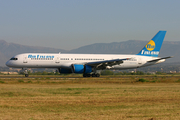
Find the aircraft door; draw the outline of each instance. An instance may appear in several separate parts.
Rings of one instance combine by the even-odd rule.
[[[28,55],[23,55],[23,63],[28,63],[27,56]]]
[[[60,63],[60,57],[58,55],[55,60],[55,63]]]
[[[138,64],[142,64],[142,59],[140,57],[138,60]]]

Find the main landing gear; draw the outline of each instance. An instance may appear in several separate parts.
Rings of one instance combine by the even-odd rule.
[[[98,73],[91,73],[93,74],[87,73],[89,74],[83,74],[83,77],[92,77],[90,76],[95,77],[100,77],[100,74]]]

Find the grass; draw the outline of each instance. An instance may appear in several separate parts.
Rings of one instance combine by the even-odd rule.
[[[20,82],[18,78],[9,79],[5,79],[1,78],[4,83],[0,85],[0,119],[27,119],[31,120],[44,119],[65,119],[88,120],[92,120],[96,119],[100,120],[123,119],[128,119],[137,120],[142,119],[146,120],[151,119],[180,119],[180,102],[180,85],[178,77],[161,77],[155,76],[145,77],[141,76],[141,78],[137,77],[111,78],[71,78],[53,79],[45,77],[37,79],[24,78],[20,79],[24,82]],[[145,80],[145,82],[138,81],[141,79]]]
[[[0,80],[0,83],[5,83],[5,82]]]
[[[140,82],[150,82],[148,80],[141,78],[137,81]]]
[[[24,83],[24,80],[18,80],[19,83]]]

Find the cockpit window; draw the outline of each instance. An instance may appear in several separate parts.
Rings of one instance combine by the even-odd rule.
[[[18,60],[18,58],[12,58],[9,60]]]

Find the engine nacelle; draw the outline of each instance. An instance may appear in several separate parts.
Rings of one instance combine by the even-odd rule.
[[[91,73],[92,71],[92,67],[87,65],[75,64],[74,63],[73,68],[74,73]]]
[[[72,70],[70,69],[58,68],[59,73],[67,74],[72,73]]]

